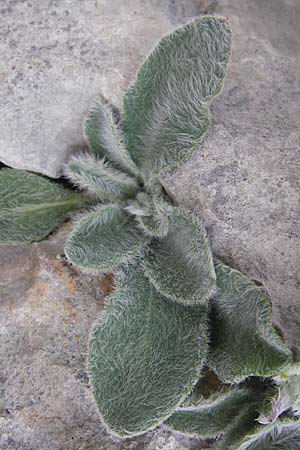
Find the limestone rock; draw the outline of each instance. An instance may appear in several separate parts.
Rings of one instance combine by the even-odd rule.
[[[203,144],[190,161],[171,178],[165,180],[166,188],[178,202],[194,210],[206,223],[214,253],[229,264],[265,286],[273,305],[274,321],[283,331],[290,346],[300,346],[300,123],[300,93],[299,86],[300,60],[300,29],[298,25],[300,14],[300,5],[298,1],[285,0],[279,1],[268,0],[260,1],[221,0],[214,3],[213,9],[228,16],[233,32],[233,47],[232,58],[222,94],[214,101],[212,109],[213,124]]]
[[[2,0],[0,7],[1,35],[0,44],[1,61],[0,66],[0,161],[15,168],[39,172],[52,177],[60,177],[62,165],[72,151],[83,147],[82,132],[82,120],[100,93],[116,104],[120,106],[123,94],[142,61],[162,35],[172,30],[180,22],[201,12],[201,3],[196,0],[185,2],[178,0],[88,0],[79,1],[61,0],[41,0],[37,2],[29,0]]]

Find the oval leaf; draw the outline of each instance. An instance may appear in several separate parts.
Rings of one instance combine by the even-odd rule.
[[[225,431],[224,436],[219,440],[215,446],[215,450],[236,450],[238,445],[243,439],[246,436],[254,431],[257,425],[256,420],[258,416],[258,412],[260,405],[259,403],[254,401],[248,403],[243,406],[240,411],[234,418],[224,431]]]
[[[173,207],[162,199],[162,197],[157,195],[150,196],[144,192],[139,192],[134,200],[128,202],[126,210],[134,216],[139,226],[148,237],[163,237],[168,233],[169,225],[169,216],[173,211]]]
[[[246,440],[237,450],[300,450],[300,424],[295,422],[285,423],[281,423],[260,429],[256,434],[249,437]],[[237,448],[234,446],[234,450]]]
[[[100,99],[86,119],[84,125],[84,130],[85,136],[92,151],[100,158],[106,157],[116,168],[125,172],[131,175],[139,177],[139,171],[138,169],[124,145],[121,131],[116,123],[113,110],[110,104]]]
[[[65,220],[70,212],[84,207],[88,203],[88,199],[82,194],[64,188],[53,182],[43,177],[17,170],[11,169],[2,169],[0,172],[0,243],[10,243],[29,242],[41,240],[47,236],[59,225]]]
[[[131,198],[137,193],[138,189],[137,181],[124,173],[115,169],[108,163],[103,160],[96,159],[89,155],[75,156],[68,163],[67,168],[65,171],[66,176],[75,184],[82,188],[86,189],[90,192],[95,195],[102,201],[122,201]]]
[[[223,394],[214,395],[212,399],[203,400],[197,407],[190,407],[178,408],[170,418],[165,423],[166,427],[170,428],[183,433],[197,435],[204,437],[214,437],[222,433],[226,428],[240,412],[251,400],[254,395],[247,389],[234,388]]]
[[[204,16],[197,19],[162,39],[159,44],[140,69],[137,79],[124,98],[124,129],[127,146],[131,153],[133,159],[145,172],[157,172],[170,164],[179,163],[188,158],[195,147],[201,140],[209,125],[209,116],[208,105],[211,100],[221,89],[230,53],[231,43],[231,33],[225,18]]]
[[[189,393],[196,382],[206,354],[207,342],[206,309],[186,308],[168,301],[159,294],[143,274],[140,267],[127,267],[119,276],[116,291],[109,300],[101,321],[95,327],[91,337],[89,363],[94,396],[103,420],[113,433],[123,437],[141,434],[153,428],[169,416]]]
[[[275,379],[277,383],[277,391],[275,396],[270,406],[262,411],[258,419],[258,423],[265,425],[275,422],[278,418],[288,414],[289,417],[298,418],[300,417],[300,378],[299,374],[290,374],[286,380],[285,376],[281,377],[276,377]]]
[[[215,284],[215,274],[210,247],[203,227],[196,217],[178,208],[173,207],[173,212],[169,214],[169,229],[168,233],[165,237],[154,239],[149,246],[147,254],[143,260],[143,266],[146,275],[159,292],[170,299],[185,305],[197,305],[206,304],[213,291]]]
[[[138,228],[133,217],[128,214],[125,210],[116,205],[108,205],[92,211],[78,222],[73,232],[68,239],[65,251],[67,258],[75,265],[82,268],[95,269],[105,272],[109,272],[132,257],[137,256],[147,242],[144,235]]]
[[[219,261],[216,265],[217,281],[218,292],[211,300],[210,320],[211,324],[211,344],[208,359],[208,366],[225,382],[238,382],[249,376],[267,376],[274,375],[287,366],[291,360],[291,353],[274,329],[271,322],[271,306],[267,297],[261,289],[239,272],[230,268]]]

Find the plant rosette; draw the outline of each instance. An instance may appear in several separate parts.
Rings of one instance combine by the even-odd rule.
[[[94,397],[102,419],[109,430],[117,436],[126,437],[139,435],[161,424],[176,431],[216,439],[216,448],[250,450],[281,448],[298,449],[296,442],[300,441],[299,425],[295,422],[299,415],[299,389],[295,389],[298,375],[287,375],[285,380],[278,381],[278,376],[289,369],[292,359],[291,352],[272,326],[270,302],[263,290],[242,274],[214,258],[203,221],[188,211],[175,205],[166,193],[161,182],[161,173],[175,169],[189,158],[202,141],[210,122],[209,103],[221,92],[231,49],[231,33],[226,19],[218,16],[202,16],[163,38],[139,70],[136,80],[125,95],[123,109],[120,113],[102,98],[98,101],[84,122],[84,133],[89,149],[71,158],[65,166],[65,175],[77,190],[66,189],[39,175],[8,169],[0,170],[0,243],[31,242],[45,238],[71,214],[79,210],[74,228],[67,240],[65,254],[70,262],[81,269],[115,273],[115,288],[91,334],[88,361]],[[207,397],[203,373],[208,369],[218,375],[221,385]]]

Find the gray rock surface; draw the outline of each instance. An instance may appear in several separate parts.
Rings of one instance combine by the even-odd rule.
[[[0,161],[12,167],[39,172],[52,177],[60,177],[62,165],[71,151],[83,145],[81,129],[82,120],[99,94],[103,94],[115,104],[120,105],[123,94],[141,62],[160,37],[175,27],[178,22],[201,12],[201,3],[197,0],[85,0],[81,1],[59,0],[0,0],[0,55]]]
[[[104,296],[110,289],[110,280],[80,273],[67,263],[63,255],[63,242],[70,227],[67,223],[58,233],[42,243],[0,247],[0,450],[162,450],[182,450],[199,449],[201,441],[197,439],[184,438],[166,431],[160,430],[149,433],[136,439],[121,440],[114,438],[106,432],[100,421],[91,393],[86,367],[87,346],[90,329],[103,308]]]
[[[296,0],[255,0],[249,1],[223,0],[214,3],[216,11],[228,15],[234,35],[232,58],[222,95],[214,101],[212,111],[213,123],[201,149],[196,152],[191,160],[171,179],[166,180],[166,188],[178,202],[194,210],[206,222],[214,253],[218,256],[265,286],[273,303],[274,321],[282,329],[289,345],[300,347],[300,120],[300,85],[299,81],[300,65],[300,3]]]

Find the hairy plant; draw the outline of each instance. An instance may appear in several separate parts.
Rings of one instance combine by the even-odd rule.
[[[246,436],[235,442],[239,445],[230,446],[228,450],[295,450],[300,449],[300,424],[296,422],[299,418],[300,395],[299,382],[299,365],[292,365],[286,372],[281,374],[274,378],[273,383],[274,394],[259,408],[260,414],[256,420],[258,424],[250,433],[254,433]]]
[[[88,213],[82,218],[80,218],[68,240],[65,249],[66,256],[76,266],[87,269],[97,269],[106,272],[111,271],[121,264],[125,262],[131,257],[139,254],[147,241],[141,230],[138,227],[133,217],[128,214],[125,209],[116,204],[108,204],[99,207]]]
[[[103,159],[98,159],[94,158],[89,155],[84,156],[74,157],[69,163],[65,171],[66,176],[76,185],[81,188],[85,188],[100,201],[105,202],[105,201],[118,202],[133,197],[137,194],[139,187],[137,181],[129,176],[113,167],[111,164]]]
[[[271,307],[267,297],[261,288],[237,271],[230,268],[218,260],[216,266],[218,292],[210,299],[211,343],[208,358],[208,365],[219,377],[223,382],[238,382],[249,376],[269,376],[286,367],[291,360],[291,353],[272,326],[271,319]]]
[[[235,416],[230,424],[225,431],[224,435],[215,445],[215,450],[231,450],[236,449],[239,443],[244,436],[252,432],[255,428],[255,421],[258,415],[259,402],[252,401],[249,404],[242,408],[240,412]]]
[[[120,129],[117,125],[117,115],[110,104],[104,100],[96,104],[85,121],[84,126],[84,134],[91,150],[96,155],[98,159],[106,158],[115,168],[115,169],[134,177],[140,177],[140,174],[128,151],[123,142],[123,136]]]
[[[293,373],[289,375],[282,374],[274,378],[277,388],[276,393],[273,397],[271,403],[262,409],[258,421],[260,424],[267,425],[274,422],[278,419],[289,417],[294,419],[300,417],[300,378],[299,373]]]
[[[170,299],[186,305],[195,305],[206,304],[214,289],[216,280],[215,272],[209,245],[203,225],[194,217],[182,209],[171,207],[169,213],[169,223],[168,232],[163,239],[154,239],[148,247],[146,256],[143,261],[143,267],[146,275],[157,290]]]
[[[44,238],[74,210],[89,208],[77,216],[75,225],[67,240],[65,252],[69,261],[80,268],[115,273],[115,289],[91,335],[89,353],[89,368],[94,397],[103,421],[111,432],[122,437],[139,435],[162,423],[181,432],[218,437],[216,448],[227,450],[241,443],[245,435],[253,431],[259,418],[272,416],[279,420],[283,413],[294,420],[298,417],[298,390],[290,389],[297,378],[290,377],[286,386],[275,377],[292,362],[291,353],[272,326],[269,300],[262,290],[241,274],[214,259],[203,221],[173,202],[166,193],[161,182],[161,173],[174,168],[188,158],[203,139],[210,122],[209,104],[221,90],[230,53],[231,35],[226,19],[220,17],[202,16],[164,38],[141,67],[136,80],[125,96],[123,110],[119,113],[104,98],[98,101],[84,123],[84,133],[89,149],[71,158],[65,166],[65,175],[77,188],[77,192],[66,189],[40,176],[9,169],[0,171],[0,242],[28,242]],[[187,404],[195,396],[195,385],[204,385],[204,367],[210,367],[223,382],[230,382],[232,386],[194,404]],[[284,406],[274,416],[272,398],[279,395]],[[286,428],[278,427],[284,437]],[[257,381],[257,376],[268,378]]]
[[[300,450],[300,424],[292,422],[283,422],[267,427],[248,438],[244,443],[237,448],[237,450]]]
[[[91,336],[89,364],[95,399],[104,421],[115,434],[127,436],[140,434],[154,427],[168,417],[189,393],[196,382],[207,352],[207,308],[189,308],[167,301],[146,278],[141,267],[138,263],[120,271],[117,277],[115,291],[107,303],[105,311],[100,321],[96,325]]]
[[[68,189],[65,189],[50,181],[42,177],[37,175],[11,169],[2,169],[0,173],[0,243],[12,243],[37,241],[46,237],[50,232],[64,221],[69,213],[87,206],[88,202],[87,197]]]
[[[124,99],[124,111],[122,115],[125,134],[125,141],[133,159],[145,174],[156,172],[182,162],[190,156],[194,148],[200,142],[209,126],[209,103],[221,90],[230,53],[231,41],[231,35],[227,22],[224,18],[206,17],[194,21],[161,40],[159,44],[141,68],[136,81],[129,90]]]
[[[246,387],[236,387],[236,386],[224,392],[219,392],[207,399],[203,398],[197,405],[187,406],[183,406],[177,409],[165,423],[166,428],[167,427],[183,433],[200,435],[205,438],[211,438],[223,434],[228,427],[231,427],[234,420],[242,411],[247,410],[252,407],[254,400],[253,392]]]
[[[257,418],[262,407],[267,408],[271,404],[273,395],[276,391],[274,386],[262,378],[257,377],[248,379],[243,383],[234,385],[230,384],[224,384],[215,391],[206,396],[207,378],[204,377],[204,382],[198,384],[191,394],[164,424],[166,427],[185,434],[199,435],[203,438],[215,438],[215,443],[213,448],[217,450],[228,450],[236,445],[249,433],[254,431],[257,426]]]

